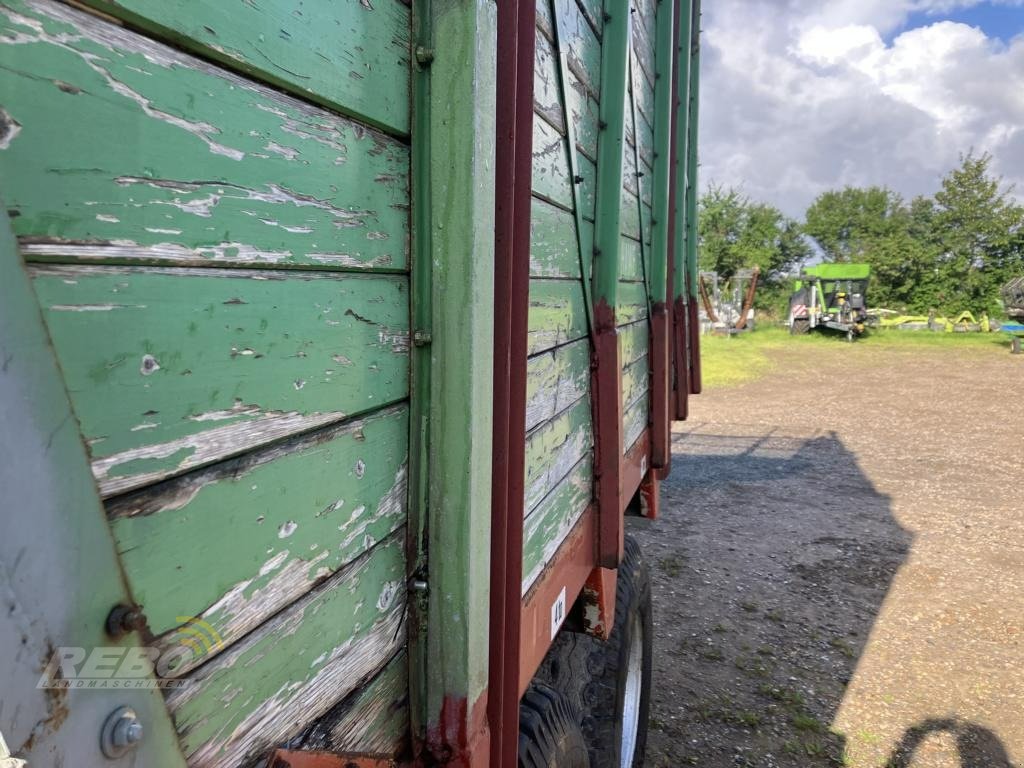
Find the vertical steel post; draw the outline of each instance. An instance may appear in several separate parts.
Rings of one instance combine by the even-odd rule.
[[[406,548],[409,582],[424,584],[427,578],[426,533],[428,519],[430,373],[432,352],[429,344],[422,343],[431,337],[432,304],[431,285],[431,225],[429,155],[430,143],[430,82],[429,57],[420,56],[414,61],[412,75],[411,218],[410,301],[414,343],[411,350],[409,514],[407,525]],[[417,753],[425,740],[428,716],[426,702],[428,653],[426,637],[428,600],[425,590],[409,592],[409,612],[408,635],[410,727]],[[412,11],[415,49],[428,52],[433,43],[430,0],[421,0],[413,4]]]
[[[687,284],[689,297],[689,349],[691,394],[699,394],[702,389],[699,319],[697,299],[698,265],[698,229],[697,224],[699,191],[698,182],[699,158],[698,147],[699,123],[700,43],[701,0],[694,0],[691,33],[691,52],[689,102],[689,128],[687,169],[688,187],[686,233]]]
[[[620,474],[623,448],[621,365],[616,323],[616,312],[620,264],[620,241],[627,70],[631,22],[629,3],[624,0],[605,0],[601,69],[600,131],[598,141],[593,288],[595,342],[593,388],[596,432],[597,490],[599,517],[599,566],[617,568],[623,554],[622,486]]]
[[[671,220],[670,197],[672,141],[673,83],[675,20],[675,0],[659,0],[656,20],[654,162],[652,228],[652,249],[650,284],[652,317],[651,322],[652,401],[653,420],[652,435],[652,468],[661,470],[668,466],[670,458],[670,435],[671,431],[669,362],[670,358],[670,312],[667,300],[668,261],[670,257],[669,231]]]
[[[531,202],[534,59],[536,39],[536,0],[508,0],[498,6],[498,44],[497,89],[505,97],[498,102],[495,181],[497,191],[495,229],[495,341],[491,572],[491,625],[489,649],[488,716],[491,737],[490,764],[493,768],[515,768],[517,761],[522,608],[523,511],[525,495],[526,392]]]
[[[676,419],[683,420],[688,417],[688,397],[690,390],[689,327],[690,321],[689,296],[687,285],[686,232],[688,189],[688,178],[690,95],[691,34],[694,0],[678,0],[678,30],[676,40],[674,138],[675,148],[672,223],[673,227],[672,254],[673,351],[675,387],[674,409]]]
[[[426,747],[433,760],[464,768],[490,765],[486,699],[488,668],[494,324],[495,138],[496,6],[492,0],[432,0],[430,4],[431,42],[425,59],[430,58],[428,181],[432,307],[427,522]]]

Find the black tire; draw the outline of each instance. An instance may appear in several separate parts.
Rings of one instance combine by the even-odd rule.
[[[790,328],[790,335],[804,335],[810,333],[810,321],[806,319],[798,319],[792,321]]]
[[[652,683],[652,643],[653,633],[650,577],[638,543],[628,534],[625,541],[625,557],[618,570],[615,623],[609,641],[603,642],[587,635],[564,631],[557,637],[536,677],[562,693],[579,712],[592,768],[622,768],[622,743],[629,656],[636,630],[640,630],[642,637],[636,639],[641,654],[640,693],[635,705],[636,739],[631,768],[639,768],[644,765]]]
[[[555,690],[541,683],[534,682],[524,696],[520,704],[518,750],[518,764],[520,768],[591,768],[587,747],[579,723],[579,717],[565,698]]]

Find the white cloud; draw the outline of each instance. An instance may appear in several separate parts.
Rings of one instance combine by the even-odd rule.
[[[914,12],[938,13],[977,4],[974,0],[716,0],[707,3],[704,23],[701,170],[704,181],[740,186],[752,197],[776,204],[797,217],[821,191],[846,185],[885,184],[908,196],[934,192],[942,175],[957,164],[960,153],[973,149],[993,153],[997,170],[1024,193],[1024,35],[1007,44],[986,37],[982,30],[940,19],[886,40]],[[1024,0],[1004,0],[1003,4],[1024,6]]]

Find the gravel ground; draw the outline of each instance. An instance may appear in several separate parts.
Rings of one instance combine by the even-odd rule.
[[[648,766],[847,766],[878,768],[1003,768],[1024,765],[1024,411],[1024,359],[996,349],[837,347],[776,353],[774,373],[741,387],[710,392],[693,400],[691,420],[677,431],[672,476],[663,484],[662,519],[630,524],[652,566],[656,617],[655,674]]]

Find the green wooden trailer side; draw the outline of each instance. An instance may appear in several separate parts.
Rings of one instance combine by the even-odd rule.
[[[515,765],[518,703],[560,632],[612,633],[625,514],[657,514],[658,484],[670,469],[670,425],[699,386],[694,273],[699,0],[342,0],[194,2],[179,0],[1,0],[0,10],[0,226],[0,585],[8,615],[0,627],[0,748],[32,765],[232,768],[259,765]]]

